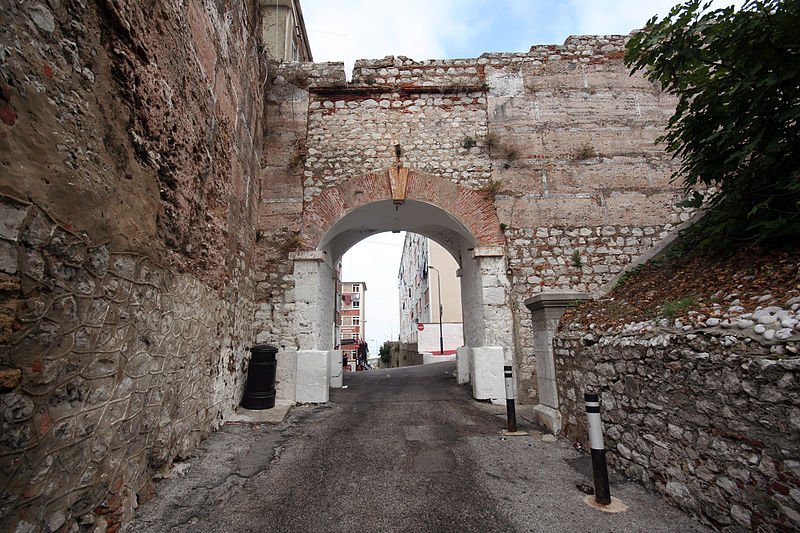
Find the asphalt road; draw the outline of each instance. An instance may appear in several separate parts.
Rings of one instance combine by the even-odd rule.
[[[505,425],[504,407],[471,400],[468,387],[456,385],[452,362],[433,365],[345,374],[345,389],[333,390],[329,404],[294,407],[284,423],[272,426],[230,425],[211,436],[188,462],[177,465],[175,476],[159,483],[156,498],[138,508],[137,518],[126,530],[138,532],[519,532],[703,531],[707,529],[635,483],[616,478],[610,492],[630,507],[625,513],[609,514],[589,507],[575,484],[591,482],[589,458],[563,440],[547,441],[527,420],[519,420],[518,429],[531,432],[530,436],[506,437],[500,434]]]

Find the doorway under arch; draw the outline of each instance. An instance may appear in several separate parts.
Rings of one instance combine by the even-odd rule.
[[[407,175],[401,191],[393,180],[393,172],[375,173],[349,180],[314,197],[305,208],[302,234],[304,250],[293,253],[295,288],[294,321],[298,346],[296,368],[296,402],[327,402],[330,387],[340,383],[341,355],[334,347],[332,328],[335,305],[336,265],[345,252],[356,243],[376,233],[407,231],[425,236],[439,243],[454,257],[460,268],[465,346],[458,350],[458,378],[460,383],[471,383],[474,397],[478,399],[504,398],[503,365],[514,364],[514,334],[510,287],[503,237],[492,201],[478,192],[441,178],[403,169]]]

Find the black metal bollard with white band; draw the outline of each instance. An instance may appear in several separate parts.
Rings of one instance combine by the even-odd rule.
[[[598,505],[609,505],[611,502],[608,474],[600,413],[600,401],[598,393],[584,393],[585,400],[590,444],[593,475],[595,500]]]
[[[515,402],[515,388],[512,373],[512,366],[504,366],[505,388],[506,395],[507,415],[508,426],[507,429],[509,433],[515,433],[517,430],[516,425]]]

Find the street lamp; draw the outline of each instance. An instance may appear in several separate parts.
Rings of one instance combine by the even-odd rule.
[[[441,296],[441,286],[440,271],[435,267],[429,265],[427,269],[436,271],[437,275],[437,285],[439,305],[439,318],[440,340],[440,355],[444,355],[443,342],[443,326],[442,324],[443,308]]]

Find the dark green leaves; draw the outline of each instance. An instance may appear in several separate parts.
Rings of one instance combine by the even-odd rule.
[[[649,80],[659,82],[664,89],[676,95],[679,101],[666,133],[660,140],[682,163],[674,178],[682,178],[688,193],[699,187],[716,187],[718,191],[710,200],[711,210],[700,227],[713,242],[725,245],[732,240],[791,243],[800,242],[800,55],[800,0],[780,0],[749,1],[737,12],[731,7],[711,11],[698,0],[693,0],[673,8],[665,20],[651,19],[644,30],[634,35],[628,43],[625,62],[635,72],[641,70]],[[695,205],[699,198],[693,195],[690,202]]]

